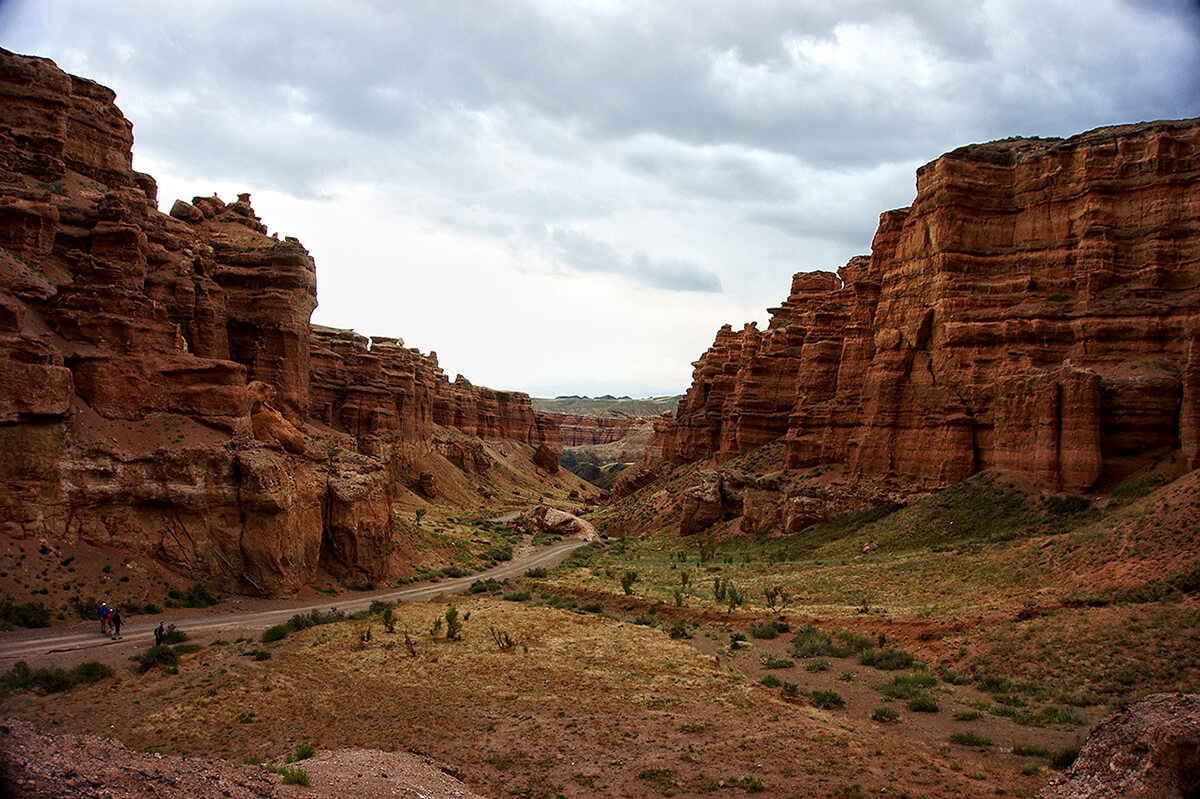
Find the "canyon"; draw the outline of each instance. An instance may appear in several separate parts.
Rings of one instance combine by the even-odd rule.
[[[49,60],[0,52],[0,397],[0,535],[9,541],[91,545],[154,561],[217,590],[267,595],[294,591],[321,573],[370,581],[412,571],[396,535],[394,513],[406,497],[416,504],[433,498],[487,500],[495,472],[530,486],[557,480],[561,440],[553,420],[532,410],[528,395],[474,386],[460,375],[451,383],[435,357],[406,347],[400,338],[369,337],[309,324],[317,300],[315,263],[298,239],[269,234],[245,194],[228,203],[215,196],[176,201],[168,214],[158,211],[155,179],[132,169],[132,126],[116,106],[112,90],[60,70]],[[561,483],[562,493],[585,485]]]
[[[1018,138],[956,149],[917,170],[917,196],[910,207],[882,213],[870,255],[853,258],[836,272],[799,273],[764,331],[751,322],[738,331],[726,324],[694,366],[693,382],[673,418],[659,422],[646,460],[622,488],[625,494],[685,463],[721,464],[774,441],[782,446],[781,467],[829,474],[863,494],[860,506],[943,488],[987,470],[1041,493],[1096,494],[1162,462],[1173,477],[1200,465],[1200,121],[1183,119],[1101,128],[1063,140]],[[690,533],[731,512],[741,514],[746,491],[756,516],[741,528],[779,525],[798,530],[815,518],[805,510],[819,494],[807,488],[780,489],[776,482],[718,469],[694,483],[683,530]]]

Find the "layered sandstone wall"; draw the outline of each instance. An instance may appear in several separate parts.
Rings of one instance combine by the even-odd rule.
[[[1103,128],[1065,140],[1012,140],[959,148],[920,169],[913,206],[882,214],[869,258],[857,257],[836,273],[797,274],[788,298],[772,315],[768,330],[723,328],[695,366],[693,382],[672,424],[663,425],[657,440],[664,457],[676,464],[711,456],[726,460],[769,440],[785,439],[789,467],[842,463],[852,475],[902,478],[909,485],[938,488],[991,468],[1044,491],[1094,491],[1177,449],[1190,469],[1200,464],[1200,120],[1184,120]]]
[[[15,538],[37,537],[112,546],[163,560],[181,573],[224,589],[274,594],[300,586],[319,569],[378,579],[392,569],[392,502],[400,484],[417,479],[400,452],[406,442],[423,441],[431,451],[437,424],[453,427],[468,435],[516,440],[552,454],[560,444],[552,422],[533,412],[527,396],[449,382],[433,358],[402,347],[402,342],[309,326],[316,299],[316,265],[298,240],[269,235],[244,194],[231,204],[211,196],[174,204],[169,215],[158,211],[154,179],[131,170],[132,127],[115,105],[111,90],[62,72],[51,61],[0,51],[0,450],[0,534]]]
[[[612,443],[624,437],[637,428],[645,424],[646,420],[641,418],[600,416],[560,413],[547,414],[558,429],[563,445],[567,447],[597,445]]]

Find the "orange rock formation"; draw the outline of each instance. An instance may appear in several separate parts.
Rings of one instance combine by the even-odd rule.
[[[463,467],[479,473],[490,465],[470,437],[514,440],[542,460],[556,461],[561,445],[552,421],[533,412],[527,396],[448,381],[436,362],[397,341],[309,326],[316,301],[314,262],[297,239],[272,237],[255,215],[247,194],[228,204],[213,196],[175,203],[169,216],[157,210],[155,180],[131,169],[132,126],[115,106],[113,92],[89,80],[67,75],[48,60],[0,52],[0,450],[0,534],[16,538],[43,537],[119,547],[161,559],[182,573],[226,590],[274,594],[299,587],[319,569],[377,579],[392,570],[392,501],[397,488],[420,482],[409,457],[413,441],[431,451],[439,425],[463,433],[453,447]]]
[[[913,206],[882,214],[870,257],[856,257],[836,273],[796,274],[787,300],[772,312],[768,330],[721,328],[712,347],[696,362],[692,387],[680,403],[675,422],[661,425],[656,445],[674,464],[706,458],[728,459],[771,440],[784,439],[789,467],[842,463],[849,474],[897,478],[914,487],[940,488],[983,470],[995,470],[1043,491],[1086,493],[1103,487],[1175,450],[1189,469],[1200,465],[1200,119],[1101,128],[1066,140],[1016,139],[960,148],[919,169]]]

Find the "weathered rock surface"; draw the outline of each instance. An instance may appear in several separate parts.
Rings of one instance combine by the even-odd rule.
[[[297,239],[271,237],[244,194],[230,204],[215,196],[175,202],[170,215],[159,212],[154,179],[131,170],[132,128],[105,87],[64,73],[48,60],[0,51],[0,449],[0,536],[85,542],[158,558],[181,574],[226,591],[278,593],[296,589],[319,571],[378,579],[392,570],[392,507],[397,490],[418,488],[420,470],[412,464],[413,445],[434,452],[434,434],[448,427],[458,432],[458,462],[478,475],[491,465],[474,437],[511,440],[557,455],[561,444],[552,421],[533,411],[527,396],[448,381],[435,360],[392,340],[310,326],[316,299],[315,263]]]
[[[1200,695],[1156,694],[1136,703],[1096,726],[1091,732],[1075,763],[1065,772],[1052,780],[1036,795],[1041,799],[1184,799],[1200,795]]]
[[[1180,450],[1189,469],[1200,463],[1200,119],[1101,128],[1066,140],[1011,140],[960,148],[919,169],[913,206],[882,214],[870,257],[856,257],[836,273],[796,274],[787,301],[773,310],[768,329],[722,327],[712,346],[695,364],[693,381],[672,423],[660,424],[654,446],[673,465],[713,456],[724,461],[772,440],[785,440],[788,467],[841,464],[849,476],[895,478],[921,490],[943,487],[983,470],[995,470],[1042,491],[1084,493],[1102,489],[1170,452]]]
[[[527,533],[535,535],[545,533],[567,537],[577,537],[589,542],[598,539],[598,533],[592,524],[568,512],[544,506],[536,506],[522,512],[516,522],[517,526]]]
[[[564,447],[595,445],[612,443],[624,437],[631,431],[644,423],[644,419],[631,417],[595,416],[572,414],[551,413],[547,414],[557,427]]]

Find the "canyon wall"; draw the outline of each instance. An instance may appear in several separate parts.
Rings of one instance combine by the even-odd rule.
[[[653,447],[670,464],[709,458],[725,461],[769,441],[784,440],[787,466],[797,469],[839,463],[849,476],[890,478],[918,488],[939,488],[992,469],[1042,491],[1084,493],[1100,490],[1174,451],[1189,470],[1200,464],[1200,119],[1105,127],[1064,140],[1016,139],[960,148],[917,170],[917,196],[911,207],[882,214],[870,257],[856,257],[838,271],[796,274],[787,301],[772,310],[768,329],[723,327],[695,367],[693,382],[672,422],[660,425]]]
[[[549,413],[547,415],[557,427],[564,446],[569,447],[608,444],[623,438],[636,428],[645,424],[646,419],[627,417],[607,417],[577,414]]]
[[[435,431],[450,427],[465,436],[515,441],[552,467],[562,446],[552,420],[533,412],[528,396],[448,381],[433,357],[405,348],[398,339],[374,338],[309,325],[316,302],[316,265],[298,240],[269,235],[244,194],[231,204],[213,196],[175,202],[169,215],[158,211],[155,180],[132,169],[132,127],[116,107],[112,90],[67,74],[47,60],[0,51],[0,449],[0,536],[86,542],[158,558],[182,574],[224,590],[269,594],[293,590],[319,570],[377,579],[393,570],[392,503],[396,492],[419,480],[409,461],[413,448],[436,449]]]

